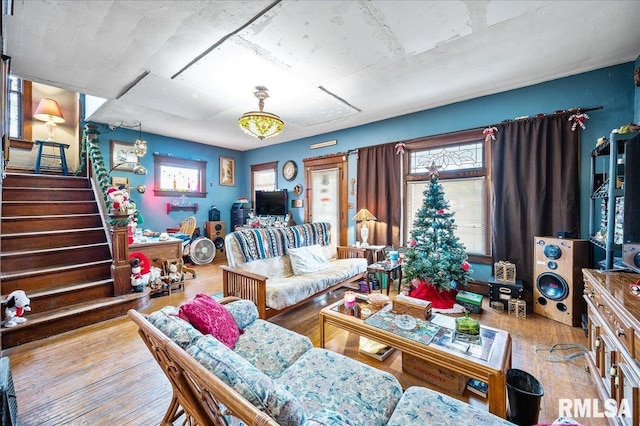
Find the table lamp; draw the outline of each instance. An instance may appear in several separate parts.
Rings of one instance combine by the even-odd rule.
[[[54,132],[56,127],[56,123],[62,123],[65,121],[59,106],[55,100],[48,98],[42,98],[39,103],[32,117],[45,122],[45,129],[50,137],[45,141],[52,141]]]
[[[368,240],[369,231],[367,225],[367,221],[372,220],[377,220],[377,218],[369,211],[365,208],[361,208],[351,220],[359,221],[363,222],[361,226],[360,232],[361,238],[361,247],[367,247],[368,245],[367,238]]]

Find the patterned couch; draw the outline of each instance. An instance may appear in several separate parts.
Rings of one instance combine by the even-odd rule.
[[[146,317],[132,309],[128,314],[138,326],[140,335],[172,384],[173,398],[162,424],[173,424],[185,412],[189,424],[306,425],[458,425],[512,425],[505,420],[438,392],[423,387],[411,387],[404,392],[394,376],[336,353],[313,347],[309,339],[259,318],[255,305],[250,301],[225,298],[222,302],[242,332],[232,350],[210,335],[204,335],[177,316],[178,308],[166,307]]]
[[[224,296],[233,296],[254,301],[258,309],[260,318],[266,319],[293,308],[322,294],[345,285],[362,280],[368,263],[364,257],[364,249],[349,247],[338,247],[331,243],[330,225],[326,223],[312,223],[283,228],[275,227],[237,230],[225,236],[225,247],[228,265],[223,267],[223,288]]]

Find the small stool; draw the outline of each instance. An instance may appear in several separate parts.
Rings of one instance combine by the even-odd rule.
[[[69,148],[70,145],[62,143],[50,141],[45,141],[37,140],[33,143],[39,145],[35,168],[35,173],[39,174],[41,169],[46,169],[50,170],[59,169],[62,171],[63,175],[68,176],[68,171],[65,153],[65,149]],[[41,166],[41,158],[49,158],[56,159],[60,160],[60,166]],[[48,146],[54,148],[54,154],[43,154],[43,146]],[[55,148],[59,149],[59,154],[55,153]]]

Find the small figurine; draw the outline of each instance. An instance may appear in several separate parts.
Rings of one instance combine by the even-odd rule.
[[[28,320],[23,317],[24,311],[31,311],[30,300],[23,290],[15,290],[7,296],[7,303],[5,311],[5,318],[4,327],[10,328],[20,324],[24,323]]]

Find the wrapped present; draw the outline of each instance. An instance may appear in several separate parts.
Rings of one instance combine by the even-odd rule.
[[[515,264],[511,263],[507,261],[499,261],[494,264],[494,272],[495,280],[501,282],[516,283],[516,271]]]

